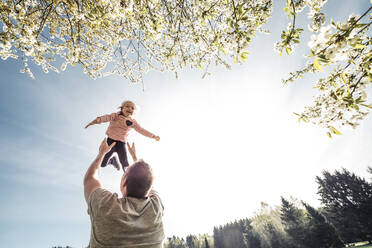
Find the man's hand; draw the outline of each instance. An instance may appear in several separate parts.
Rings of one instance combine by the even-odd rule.
[[[137,161],[136,152],[135,144],[133,142],[131,147],[128,142],[127,144],[128,150],[134,162],[135,162]]]
[[[107,141],[106,137],[102,142],[99,148],[99,155],[97,156],[102,156],[102,157],[107,153],[113,148],[114,145],[115,147],[116,142],[114,142],[109,146],[107,142]]]

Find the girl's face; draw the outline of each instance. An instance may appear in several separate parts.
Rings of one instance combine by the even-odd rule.
[[[127,101],[129,102],[125,102],[121,109],[122,112],[125,117],[131,117],[133,115],[135,108],[135,106],[133,102]]]

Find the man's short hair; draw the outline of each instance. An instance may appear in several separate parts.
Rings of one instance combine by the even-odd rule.
[[[127,196],[139,198],[145,198],[151,188],[154,179],[152,169],[147,163],[142,160],[139,160],[129,167],[128,166],[128,171],[126,173],[126,190]]]

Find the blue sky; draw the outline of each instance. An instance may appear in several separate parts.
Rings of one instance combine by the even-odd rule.
[[[302,55],[307,48],[308,35],[304,35],[302,44],[291,57],[280,57],[273,53],[273,44],[288,21],[280,10],[281,6],[276,6],[276,10],[267,27],[274,32],[270,35],[260,35],[254,40],[250,49],[250,57],[244,65],[234,65],[230,71],[220,68],[214,68],[211,76],[201,80],[202,72],[185,70],[177,81],[172,74],[152,72],[145,77],[146,91],[142,91],[141,85],[134,85],[116,76],[95,80],[88,78],[79,67],[70,67],[61,74],[43,74],[39,68],[34,69],[35,81],[20,73],[21,64],[13,60],[0,61],[0,192],[2,196],[0,207],[0,239],[3,247],[50,247],[58,245],[64,246],[83,247],[89,243],[90,224],[83,195],[82,180],[86,170],[95,156],[100,142],[104,136],[106,125],[93,126],[86,130],[82,127],[99,115],[114,112],[120,103],[127,98],[141,106],[136,118],[141,125],[162,137],[159,143],[133,133],[130,139],[136,142],[139,155],[153,166],[156,178],[155,186],[163,198],[166,210],[164,220],[167,235],[184,235],[188,233],[211,233],[214,226],[239,218],[252,216],[263,200],[273,205],[279,203],[281,196],[293,196],[318,206],[315,178],[323,169],[332,170],[344,167],[362,176],[369,176],[366,172],[367,166],[372,166],[372,121],[370,116],[355,130],[345,130],[342,136],[330,140],[322,129],[306,124],[298,124],[293,112],[300,112],[305,105],[311,103],[314,92],[311,83],[315,76],[308,76],[292,85],[282,86],[281,80],[289,71],[299,69],[305,62]],[[350,13],[344,13],[344,9],[360,14],[369,4],[369,0],[347,1],[330,0],[326,5],[326,11],[336,20],[344,20]],[[117,192],[121,174],[111,168],[105,168],[101,173],[104,187]]]

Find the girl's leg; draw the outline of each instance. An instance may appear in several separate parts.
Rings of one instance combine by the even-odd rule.
[[[125,172],[125,168],[129,166],[127,155],[126,148],[126,143],[124,142],[120,142],[120,144],[117,148],[117,152],[120,162],[122,166],[123,171]]]
[[[118,144],[118,142],[119,142],[121,141],[112,140],[114,139],[107,138],[107,144],[110,145],[114,142],[116,142],[115,146],[105,155],[101,164],[101,167],[105,167],[106,166],[109,159],[114,152],[116,152]]]
[[[117,153],[116,154],[114,153],[113,155],[109,160],[107,164],[111,164],[118,170],[120,170],[120,162],[119,164],[118,159],[116,155]]]

